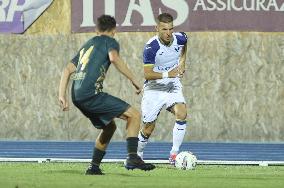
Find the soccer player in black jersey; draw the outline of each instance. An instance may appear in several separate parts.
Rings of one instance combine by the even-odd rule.
[[[103,92],[103,82],[109,67],[112,63],[117,70],[130,80],[133,86],[134,86],[138,95],[141,91],[141,87],[135,77],[121,58],[120,59],[119,52],[120,48],[118,42],[113,38],[116,31],[116,21],[112,16],[106,15],[102,15],[97,20],[97,28],[98,36],[93,37],[82,46],[76,55],[64,69],[61,78],[59,89],[59,99],[63,111],[67,111],[69,106],[66,97],[66,89],[72,73],[73,82],[71,91],[73,104],[91,121],[94,127],[101,130],[101,132],[96,140],[91,163],[86,172],[89,175],[101,175],[103,174],[100,168],[100,164],[106,152],[105,151],[116,129],[115,118],[119,118],[126,121],[127,137],[127,146],[128,156],[125,163],[125,168],[132,169],[151,170],[155,168],[154,164],[145,163],[137,154],[138,138],[137,138],[140,126],[141,117],[140,112],[124,101],[107,93]]]

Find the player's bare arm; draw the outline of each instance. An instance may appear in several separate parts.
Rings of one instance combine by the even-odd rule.
[[[66,98],[66,91],[70,78],[71,74],[76,71],[76,66],[72,63],[68,63],[66,67],[64,69],[62,73],[59,89],[59,100],[62,110],[65,111],[69,110],[69,106],[68,102]]]
[[[113,50],[109,52],[109,57],[111,62],[116,68],[117,69],[127,78],[131,81],[133,85],[136,89],[136,93],[139,94],[142,90],[142,88],[139,83],[135,78],[131,71],[130,70],[127,65],[120,57],[117,51],[115,50]]]
[[[166,74],[155,72],[153,70],[153,66],[155,65],[146,65],[148,66],[144,66],[144,76],[146,80],[152,80],[161,79],[165,77],[172,78],[177,77],[179,73],[178,71],[178,67],[177,67],[172,70],[168,72],[167,71],[167,76],[164,75]]]
[[[187,44],[185,44],[182,50],[180,59],[179,64],[179,73],[180,77],[182,77],[185,71],[186,53],[187,55]]]

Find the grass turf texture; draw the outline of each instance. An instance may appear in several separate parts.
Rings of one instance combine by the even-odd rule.
[[[90,176],[84,175],[85,170],[89,165],[86,163],[44,163],[40,164],[36,163],[10,163],[2,162],[0,165],[0,188],[60,188],[71,188],[102,187],[106,188],[111,187],[113,188],[132,187],[175,188],[180,188],[184,187],[191,188],[231,188],[235,187],[240,188],[244,187],[249,188],[271,188],[284,187],[284,166],[270,166],[266,167],[254,166],[231,166],[201,165],[197,166],[196,170],[190,170],[186,171],[178,170],[169,165],[157,165],[156,169],[150,172],[146,172],[139,170],[128,171],[119,163],[103,163],[101,167],[106,175],[100,176]]]

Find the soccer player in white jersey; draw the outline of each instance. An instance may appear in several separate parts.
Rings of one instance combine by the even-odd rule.
[[[182,85],[179,79],[184,75],[185,68],[187,37],[185,33],[181,32],[173,32],[173,17],[167,13],[163,13],[158,16],[156,29],[158,34],[150,39],[146,44],[143,52],[144,72],[145,81],[141,109],[142,107],[143,127],[139,132],[138,155],[143,159],[143,152],[149,138],[155,127],[156,121],[160,112],[164,107],[175,115],[176,120],[173,129],[173,144],[170,152],[169,163],[174,164],[176,156],[183,141],[186,130],[187,123],[186,120],[187,116],[186,103],[182,91]]]

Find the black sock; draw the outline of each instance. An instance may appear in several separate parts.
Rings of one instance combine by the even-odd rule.
[[[106,152],[98,149],[98,148],[95,147],[93,153],[92,161],[91,164],[94,165],[99,166]]]
[[[126,139],[127,143],[127,148],[128,156],[131,157],[136,157],[137,155],[138,140],[140,140],[136,137],[129,137]]]

